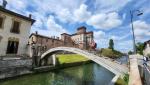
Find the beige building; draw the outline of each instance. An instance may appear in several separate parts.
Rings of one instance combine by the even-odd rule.
[[[24,16],[19,14],[6,9],[4,7],[0,6],[0,56],[3,56],[9,54],[15,54],[19,55],[26,54],[27,50],[28,37],[29,37],[30,30],[32,25],[35,21],[36,20],[31,19],[31,15],[28,17]]]
[[[71,35],[70,36],[74,43],[75,41],[75,44],[78,44],[80,49],[88,49],[86,50],[90,49],[92,44],[94,40],[93,36],[93,32],[92,31],[88,32],[86,31],[86,27],[83,26],[78,28],[76,33]]]
[[[145,42],[144,43],[144,49],[143,53],[145,56],[150,55],[150,40],[149,40]]]

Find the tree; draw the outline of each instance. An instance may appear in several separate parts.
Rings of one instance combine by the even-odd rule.
[[[144,45],[144,43],[138,42],[136,45],[136,49],[137,53],[138,53],[142,55],[143,55]]]
[[[133,54],[133,52],[131,51],[129,51],[128,54],[129,55]]]
[[[114,50],[114,44],[113,39],[110,39],[109,42],[109,47],[107,48]]]

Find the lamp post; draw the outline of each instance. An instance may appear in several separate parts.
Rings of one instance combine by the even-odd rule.
[[[133,23],[133,16],[135,12],[139,12],[135,15],[139,16],[143,14],[141,11],[137,10],[131,11],[130,9],[131,21],[132,32],[133,38],[133,48],[134,54],[138,53],[136,51],[136,49],[135,36]]]

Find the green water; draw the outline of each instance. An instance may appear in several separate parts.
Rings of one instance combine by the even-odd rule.
[[[114,77],[114,74],[110,72],[104,68],[94,63],[90,63],[92,64],[87,64],[79,66],[63,69],[53,72],[41,73],[39,74],[29,75],[18,77],[17,78],[3,81],[0,82],[0,85],[108,85],[113,77]]]

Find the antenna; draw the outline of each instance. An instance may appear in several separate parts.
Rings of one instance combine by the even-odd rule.
[[[6,0],[3,0],[2,7],[5,8],[6,8],[7,2]]]

